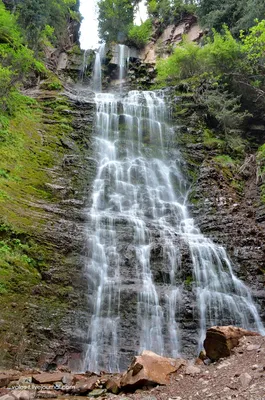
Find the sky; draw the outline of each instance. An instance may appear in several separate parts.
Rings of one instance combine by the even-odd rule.
[[[80,11],[83,17],[83,20],[81,26],[80,34],[80,38],[81,48],[85,50],[88,49],[94,49],[98,47],[99,43],[98,33],[97,10],[97,0],[80,0]],[[136,13],[135,20],[135,24],[140,25],[141,21],[145,21],[147,17],[147,13],[145,4],[145,0],[142,0],[139,5],[139,12]]]

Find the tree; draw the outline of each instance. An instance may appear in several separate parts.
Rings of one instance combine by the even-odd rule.
[[[214,28],[220,32],[225,23],[234,35],[239,36],[240,29],[247,29],[253,26],[255,18],[261,19],[265,17],[265,4],[264,0],[225,0],[221,2],[217,0],[199,0],[198,15],[203,26],[210,28]]]
[[[79,2],[78,0],[5,0],[4,3],[8,11],[9,10],[18,17],[18,22],[22,29],[29,45],[36,53],[41,48],[41,39],[47,26],[52,27],[54,33],[51,39],[52,44],[56,45],[61,42],[63,37],[67,31],[67,24],[72,18],[76,18],[78,16]]]
[[[129,28],[133,22],[134,12],[134,3],[129,0],[100,0],[98,4],[99,10],[99,34],[102,39],[107,42],[115,41],[114,42],[122,43],[126,40],[128,33]]]

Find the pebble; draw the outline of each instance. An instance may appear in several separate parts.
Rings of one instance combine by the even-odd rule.
[[[256,370],[260,367],[256,364],[251,367],[253,369],[251,370]]]
[[[249,385],[252,379],[252,377],[247,373],[242,373],[239,377],[239,379],[243,387],[243,388],[247,388]]]
[[[223,368],[225,368],[229,366],[231,364],[227,362],[225,363],[223,363],[217,366],[216,369],[219,370]]]
[[[199,374],[201,371],[202,370],[198,367],[191,365],[187,367],[185,373],[187,375],[192,375]]]
[[[57,398],[59,394],[54,391],[42,390],[44,391],[38,391],[37,396],[38,398],[45,399]]]
[[[258,350],[260,347],[260,345],[254,345],[256,344],[247,346],[246,350],[249,351]]]

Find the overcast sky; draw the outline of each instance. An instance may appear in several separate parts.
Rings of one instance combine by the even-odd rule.
[[[97,0],[80,0],[80,11],[83,17],[81,28],[81,32],[80,41],[82,49],[88,49],[97,48],[99,40],[98,35],[97,10]],[[147,18],[146,7],[144,4],[146,0],[141,0],[143,1],[139,4],[140,12],[141,13],[137,13],[135,20],[135,24],[139,24]]]

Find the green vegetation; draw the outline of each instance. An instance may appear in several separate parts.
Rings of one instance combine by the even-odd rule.
[[[112,41],[120,43],[125,41],[128,35],[128,31],[133,22],[134,6],[130,0],[99,0],[98,4],[99,10],[99,34],[102,39],[107,42],[112,42]]]
[[[264,144],[259,148],[257,156],[257,163],[258,167],[257,172],[257,177],[259,181],[260,185],[261,193],[261,198],[263,203],[265,203],[265,144]]]
[[[168,25],[180,22],[184,16],[195,12],[196,8],[195,4],[196,2],[192,0],[185,0],[187,1],[179,0],[172,0],[174,1],[166,0],[147,0],[147,4],[149,16],[153,19],[159,20],[160,24],[160,30],[164,29]]]
[[[4,1],[7,7],[10,11],[15,12],[18,22],[21,27],[28,44],[35,52],[39,52],[42,48],[43,44],[50,45],[48,44],[57,45],[63,41],[67,35],[67,25],[73,20],[80,21],[80,16],[78,11],[79,5],[79,1],[73,0],[17,0],[15,1]]]
[[[152,33],[152,23],[150,19],[149,19],[140,25],[141,26],[133,25],[131,26],[128,32],[128,42],[127,40],[128,45],[138,47],[136,48],[141,48],[145,46],[150,38]]]
[[[263,19],[265,16],[265,4],[263,0],[225,0],[221,2],[214,0],[200,0],[197,10],[201,24],[205,27],[210,28],[215,28],[216,30],[221,32],[225,23],[234,35],[235,33],[238,37],[241,29],[245,30],[252,27],[256,18]]]
[[[34,58],[33,51],[28,48],[25,43],[23,38],[15,16],[6,10],[2,1],[0,0],[0,82],[0,111],[4,112],[13,113],[16,106],[18,94],[16,88],[21,85],[30,73],[45,73],[46,70],[42,63],[38,61]]]
[[[209,37],[207,43],[203,46],[188,41],[184,38],[182,44],[176,48],[171,56],[164,60],[160,60],[157,65],[158,75],[158,82],[168,82],[171,80],[176,80],[190,78],[195,75],[198,76],[204,74],[205,79],[211,75],[216,76],[238,70],[244,66],[242,64],[245,53],[242,45],[235,40],[227,28],[225,26],[225,32],[223,35],[215,31],[212,39]]]

